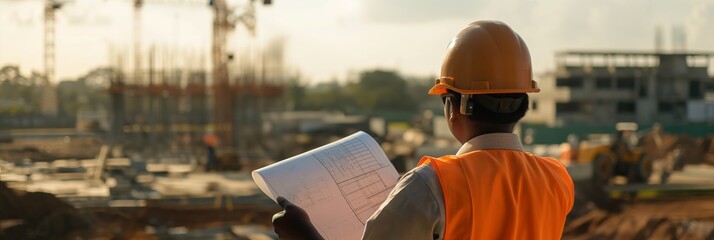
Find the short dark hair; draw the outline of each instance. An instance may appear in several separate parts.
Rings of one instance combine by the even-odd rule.
[[[506,98],[517,99],[521,98],[523,99],[518,107],[514,112],[508,113],[500,113],[492,111],[482,104],[473,99],[474,105],[473,114],[469,115],[469,118],[474,121],[491,123],[496,124],[512,124],[517,122],[524,117],[529,107],[529,99],[527,93],[510,93],[506,94],[485,94],[488,96],[494,98]],[[449,90],[449,93],[455,97],[453,104],[456,109],[459,109],[460,104],[461,94]]]

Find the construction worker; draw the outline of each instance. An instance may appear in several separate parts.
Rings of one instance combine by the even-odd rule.
[[[216,147],[218,143],[218,139],[216,135],[212,133],[207,133],[203,135],[203,140],[205,147],[206,145],[207,161],[204,170],[208,172],[209,171],[213,171],[217,170],[217,166],[218,164],[217,162]]]
[[[470,24],[456,35],[448,46],[439,77],[429,94],[442,96],[448,126],[455,138],[463,144],[456,154],[437,158],[424,157],[416,168],[403,175],[386,200],[366,223],[362,239],[561,239],[566,217],[574,203],[573,182],[563,165],[557,159],[540,157],[524,151],[518,136],[512,133],[515,125],[525,114],[529,105],[528,94],[540,91],[533,79],[529,51],[521,37],[505,24],[497,21],[478,21]],[[277,202],[285,209],[273,217],[273,224],[278,235],[285,239],[322,239],[309,220],[307,215],[302,209],[280,197]]]

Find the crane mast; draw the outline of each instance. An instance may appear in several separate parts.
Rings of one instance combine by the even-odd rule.
[[[235,25],[228,20],[231,13],[228,8],[225,0],[213,0],[212,3],[214,13],[213,28],[212,50],[211,50],[213,73],[214,115],[214,130],[222,145],[229,146],[233,146],[233,101],[234,99],[231,93],[227,66],[228,64],[228,57],[226,53],[227,32],[234,30]]]
[[[44,65],[45,75],[43,83],[42,81],[42,86],[41,112],[45,115],[52,116],[56,116],[58,112],[57,94],[52,86],[52,85],[55,80],[55,11],[61,7],[61,4],[52,0],[45,0],[44,13],[45,26],[44,33]]]

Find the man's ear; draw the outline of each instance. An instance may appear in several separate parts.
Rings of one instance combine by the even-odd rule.
[[[456,123],[457,117],[461,113],[459,112],[460,110],[459,105],[455,104],[452,101],[449,105],[449,112],[448,121],[453,124]]]

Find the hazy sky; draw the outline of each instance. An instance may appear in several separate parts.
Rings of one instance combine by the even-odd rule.
[[[442,1],[432,0],[273,0],[273,6],[257,8],[258,29],[254,38],[247,34],[244,27],[239,27],[230,40],[231,50],[257,49],[278,37],[285,40],[286,64],[314,82],[343,77],[350,71],[380,67],[398,70],[407,75],[436,75],[446,46],[455,33],[470,22],[479,19],[497,19],[506,22],[524,38],[530,49],[535,70],[541,72],[554,68],[553,55],[555,51],[570,49],[599,49],[650,50],[654,48],[654,28],[659,25],[663,27],[665,34],[665,46],[669,47],[670,32],[673,26],[682,26],[687,32],[687,49],[714,51],[714,31],[706,31],[714,28],[714,0],[585,0],[581,1],[555,0],[550,1],[520,0]],[[133,40],[133,12],[130,0],[72,0],[57,12],[57,75],[59,79],[75,78],[95,67],[108,65],[110,52],[131,52]],[[162,48],[181,48],[185,52],[208,54],[210,49],[212,12],[203,1],[187,0],[192,3],[175,4],[166,2],[188,2],[185,0],[147,0],[142,15],[142,46],[146,49],[152,45]],[[24,71],[42,70],[43,48],[43,0],[0,0],[0,65],[19,64]]]

